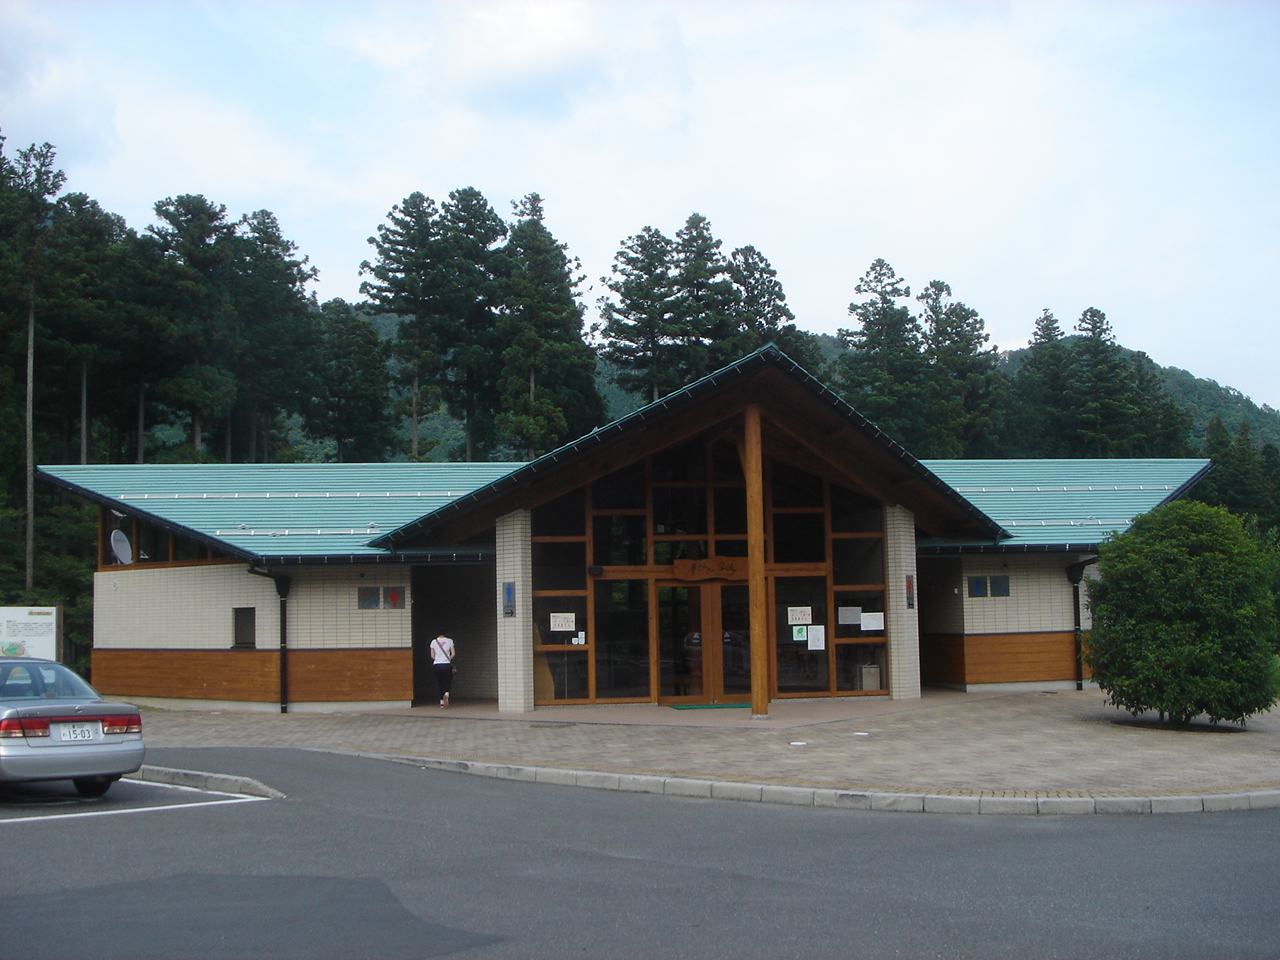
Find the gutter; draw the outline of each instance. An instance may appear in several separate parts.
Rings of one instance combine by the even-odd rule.
[[[262,569],[250,564],[247,571],[251,574],[265,577],[273,580],[279,600],[279,666],[280,714],[288,713],[288,658],[287,621],[287,602],[292,582],[290,577],[272,572],[268,569]]]
[[[1082,634],[1082,613],[1080,588],[1086,568],[1098,560],[1096,555],[1072,564],[1064,569],[1072,585],[1074,624],[1076,687],[1078,691],[1083,689]]]

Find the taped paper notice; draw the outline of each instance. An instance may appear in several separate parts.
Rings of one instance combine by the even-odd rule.
[[[862,611],[860,607],[852,606],[842,606],[837,608],[838,617],[837,622],[841,625],[854,625],[856,626],[861,624]]]
[[[813,651],[821,651],[825,650],[825,625],[811,625],[807,627],[807,636],[808,650]]]
[[[571,612],[569,613],[550,613],[550,632],[576,632],[576,614]]]
[[[812,623],[812,607],[808,606],[789,606],[787,609],[788,625],[807,625]]]
[[[871,631],[884,630],[884,612],[863,612],[861,616],[861,628],[865,631]]]

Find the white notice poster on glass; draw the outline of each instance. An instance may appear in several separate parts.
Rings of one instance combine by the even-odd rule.
[[[788,625],[807,625],[812,623],[812,608],[808,606],[789,606],[787,609]]]
[[[809,651],[821,651],[825,650],[825,625],[811,625],[807,627],[807,642]]]
[[[838,616],[837,624],[844,625],[860,625],[862,613],[861,608],[856,606],[842,606],[837,608]]]
[[[884,612],[863,612],[861,616],[861,628],[865,631],[877,631],[884,630]]]
[[[576,614],[571,612],[569,613],[550,613],[550,632],[576,632]]]

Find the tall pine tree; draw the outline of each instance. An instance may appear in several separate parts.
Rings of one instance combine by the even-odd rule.
[[[640,233],[627,238],[616,255],[610,274],[601,281],[612,294],[599,298],[603,358],[619,370],[616,379],[619,386],[653,401],[684,385],[683,374],[673,348],[680,343],[681,327],[676,317],[673,301],[675,293],[671,267],[672,241],[656,228],[646,226]]]
[[[377,226],[377,235],[367,240],[377,251],[376,261],[361,263],[361,273],[371,278],[362,282],[360,292],[383,311],[401,318],[392,351],[397,364],[397,378],[407,393],[406,409],[410,430],[410,460],[420,460],[426,453],[420,438],[420,423],[438,406],[445,345],[451,338],[442,263],[445,258],[438,207],[432,199],[417,191],[389,211],[386,224]]]
[[[950,285],[934,279],[916,298],[924,306],[918,321],[922,334],[922,345],[928,368],[927,394],[932,410],[928,442],[917,455],[939,458],[990,456],[996,451],[1001,423],[1001,405],[1007,391],[1007,379],[998,369],[998,350],[987,346],[989,336],[977,311],[953,299]]]
[[[765,256],[752,245],[734,249],[730,255],[730,276],[738,291],[737,306],[740,315],[736,325],[741,344],[738,350],[741,355],[771,342],[813,375],[822,376],[824,363],[814,335],[798,329],[776,271]]]
[[[922,449],[928,438],[930,412],[927,394],[927,363],[924,355],[921,330],[906,301],[910,296],[910,288],[885,260],[877,258],[854,288],[868,299],[851,303],[848,310],[859,326],[837,331],[848,349],[837,359],[834,369],[835,384],[845,400],[909,450]]]
[[[531,459],[591,430],[603,421],[603,403],[595,384],[595,356],[582,338],[583,312],[577,293],[580,264],[567,256],[565,245],[557,242],[545,225],[541,196],[535,193],[527,195],[516,209],[517,221],[508,238],[506,264],[509,271],[504,313],[499,323],[500,339],[506,346],[502,354],[502,372],[499,385],[504,406],[497,423],[504,440]]]

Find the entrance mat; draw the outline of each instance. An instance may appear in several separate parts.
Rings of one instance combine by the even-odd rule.
[[[710,709],[735,708],[750,708],[750,703],[720,703],[718,704],[692,704],[670,705],[672,709],[681,710]]]

